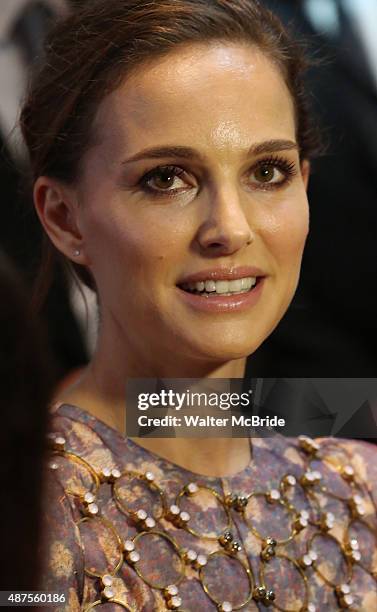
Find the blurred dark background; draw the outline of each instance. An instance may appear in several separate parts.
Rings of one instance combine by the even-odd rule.
[[[46,33],[54,20],[67,14],[71,7],[65,0],[2,0],[0,15],[0,170],[1,202],[0,249],[10,258],[19,271],[27,285],[30,296],[41,258],[42,231],[33,208],[29,183],[26,156],[17,127],[17,122],[20,105],[27,86],[28,75],[37,59],[42,56],[43,41]],[[79,313],[75,313],[75,303],[70,282],[59,263],[56,267],[51,290],[42,313],[42,317],[48,326],[48,337],[52,353],[56,360],[56,376],[59,381],[73,370],[87,362],[88,355],[87,344]]]

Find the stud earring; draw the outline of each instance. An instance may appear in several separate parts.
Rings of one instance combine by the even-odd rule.
[[[76,256],[76,257],[80,255],[81,253],[82,252],[78,249],[77,248],[74,252],[74,256]]]

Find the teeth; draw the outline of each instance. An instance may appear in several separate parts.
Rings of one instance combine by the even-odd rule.
[[[242,291],[241,290],[242,288],[242,284],[241,279],[239,279],[235,280],[229,281],[229,291],[236,292]]]
[[[221,280],[217,281],[211,280],[202,281],[194,283],[187,283],[183,285],[184,289],[194,292],[203,292],[222,295],[229,295],[233,293],[239,293],[249,291],[256,283],[256,277],[248,277],[229,281],[225,280]]]
[[[209,280],[210,281],[205,281],[205,291],[208,292],[215,292],[216,290],[216,283],[215,281]]]
[[[230,287],[230,282],[226,281],[217,281],[216,284],[216,293],[221,293],[219,294],[227,293],[231,290]]]
[[[249,290],[256,282],[256,278],[250,277],[246,278],[243,278],[241,279],[242,289]]]

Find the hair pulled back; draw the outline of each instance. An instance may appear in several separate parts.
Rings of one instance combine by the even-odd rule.
[[[182,45],[214,41],[244,43],[255,46],[269,57],[279,68],[291,94],[295,110],[297,136],[302,160],[312,157],[318,146],[317,134],[311,124],[303,83],[303,75],[306,64],[301,46],[291,38],[277,17],[255,0],[92,0],[54,27],[46,41],[44,63],[33,77],[28,95],[21,113],[21,128],[29,152],[33,179],[43,174],[72,184],[80,177],[81,160],[93,141],[92,124],[99,105],[106,95],[114,91],[131,72]],[[39,303],[43,302],[48,286],[54,259],[61,256],[46,236],[45,263],[37,283],[36,296]],[[89,287],[95,288],[93,279],[85,268],[66,262]]]

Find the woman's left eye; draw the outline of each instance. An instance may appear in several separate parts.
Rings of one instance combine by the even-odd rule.
[[[260,167],[255,170],[253,174],[255,178],[258,182],[265,183],[274,183],[279,182],[284,179],[284,175],[277,167],[265,165]]]
[[[296,172],[294,163],[283,160],[278,161],[276,160],[269,160],[258,164],[249,175],[249,181],[254,184],[263,188],[267,188],[281,185],[287,182]]]

